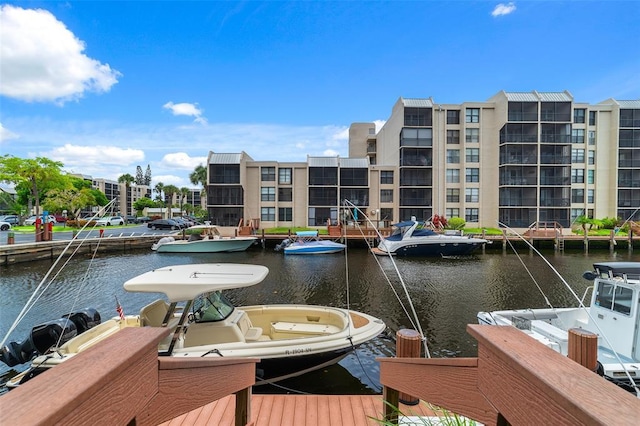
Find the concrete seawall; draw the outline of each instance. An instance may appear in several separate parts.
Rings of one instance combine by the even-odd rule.
[[[40,260],[55,260],[66,249],[65,255],[69,257],[72,253],[81,254],[92,254],[96,251],[100,253],[116,252],[125,253],[137,249],[151,249],[152,245],[165,235],[138,235],[136,236],[128,236],[80,239],[27,243],[11,244],[0,246],[0,265],[7,265],[24,262]]]

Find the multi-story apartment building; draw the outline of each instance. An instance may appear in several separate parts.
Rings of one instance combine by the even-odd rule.
[[[640,101],[618,101],[610,99],[594,105],[575,102],[569,92],[506,92],[502,91],[485,102],[467,102],[460,104],[437,104],[431,99],[398,99],[383,127],[376,132],[374,123],[353,123],[349,130],[349,158],[331,157],[309,157],[305,163],[282,163],[254,160],[245,154],[209,154],[208,208],[210,220],[221,225],[234,226],[242,219],[259,218],[264,226],[321,226],[344,218],[343,200],[347,199],[375,221],[397,221],[414,217],[425,220],[435,215],[464,218],[471,226],[524,228],[536,222],[556,222],[567,228],[581,215],[598,218],[619,216],[622,220],[640,218]]]
[[[128,185],[115,181],[99,178],[83,177],[92,181],[92,187],[99,190],[104,193],[108,201],[116,200],[110,209],[114,214],[127,215],[134,213],[133,204],[138,200],[144,197],[151,198],[151,187],[143,185]]]

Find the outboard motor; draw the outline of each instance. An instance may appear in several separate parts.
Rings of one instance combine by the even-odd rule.
[[[0,349],[0,360],[10,367],[28,362],[38,355],[44,355],[55,345],[64,343],[77,335],[77,326],[70,320],[61,318],[37,326],[32,329],[30,335],[23,341],[19,343],[15,342],[11,342],[6,346]]]
[[[101,317],[97,310],[93,308],[86,308],[80,311],[67,314],[62,317],[70,319],[76,326],[78,335],[92,328],[101,323]]]
[[[287,247],[287,246],[291,244],[292,240],[288,239],[285,239],[279,244],[275,246],[275,251],[280,251]]]
[[[75,336],[88,330],[101,323],[101,317],[97,310],[90,308],[86,308],[82,310],[67,314],[61,318],[33,327],[28,337],[20,343],[16,342],[11,342],[6,346],[0,349],[0,361],[10,367],[20,364],[27,363],[37,356],[47,354],[54,346],[60,346]]]

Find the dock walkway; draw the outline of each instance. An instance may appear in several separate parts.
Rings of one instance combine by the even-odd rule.
[[[379,425],[384,416],[383,409],[384,405],[382,395],[260,395],[251,396],[251,418],[252,426],[290,425],[301,426],[342,426],[351,425],[358,426]],[[161,426],[206,426],[210,425],[229,426],[235,425],[235,397],[231,395],[220,399],[161,424]],[[408,416],[434,416],[425,402],[414,406],[399,405],[400,412]]]

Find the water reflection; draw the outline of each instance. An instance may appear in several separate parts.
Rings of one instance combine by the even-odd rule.
[[[303,303],[347,307],[363,311],[383,319],[394,334],[399,328],[415,328],[403,310],[400,301],[409,309],[404,291],[400,286],[401,278],[405,284],[434,357],[476,356],[476,341],[466,333],[466,324],[476,323],[476,312],[486,310],[544,307],[545,300],[538,287],[543,291],[553,306],[575,306],[577,302],[544,260],[534,254],[490,253],[463,259],[430,259],[396,258],[399,277],[390,258],[375,257],[363,249],[349,249],[347,255],[303,256],[287,256],[269,249],[252,248],[248,252],[209,254],[160,254],[145,250],[116,256],[80,257],[69,263],[11,336],[10,340],[22,340],[33,325],[55,318],[74,309],[94,306],[105,318],[116,315],[115,300],[116,296],[127,314],[137,313],[141,307],[155,299],[159,295],[127,293],[121,288],[124,281],[152,269],[173,264],[219,262],[253,263],[267,266],[271,270],[264,282],[255,286],[229,292],[228,297],[237,305],[276,303]],[[379,372],[375,357],[393,355],[393,345],[388,339],[380,338],[362,346],[356,355],[349,355],[338,365],[283,383],[285,387],[319,393],[379,393]],[[38,284],[46,274],[52,262],[43,261],[0,267],[0,335],[4,336]],[[613,260],[626,261],[640,261],[640,254],[632,254],[625,250],[617,253],[602,251],[586,255],[582,252],[544,253],[545,257],[559,272],[580,297],[589,283],[580,276],[596,262]],[[1,364],[0,374],[6,374],[7,368]],[[280,390],[271,388],[263,391],[275,392]]]

